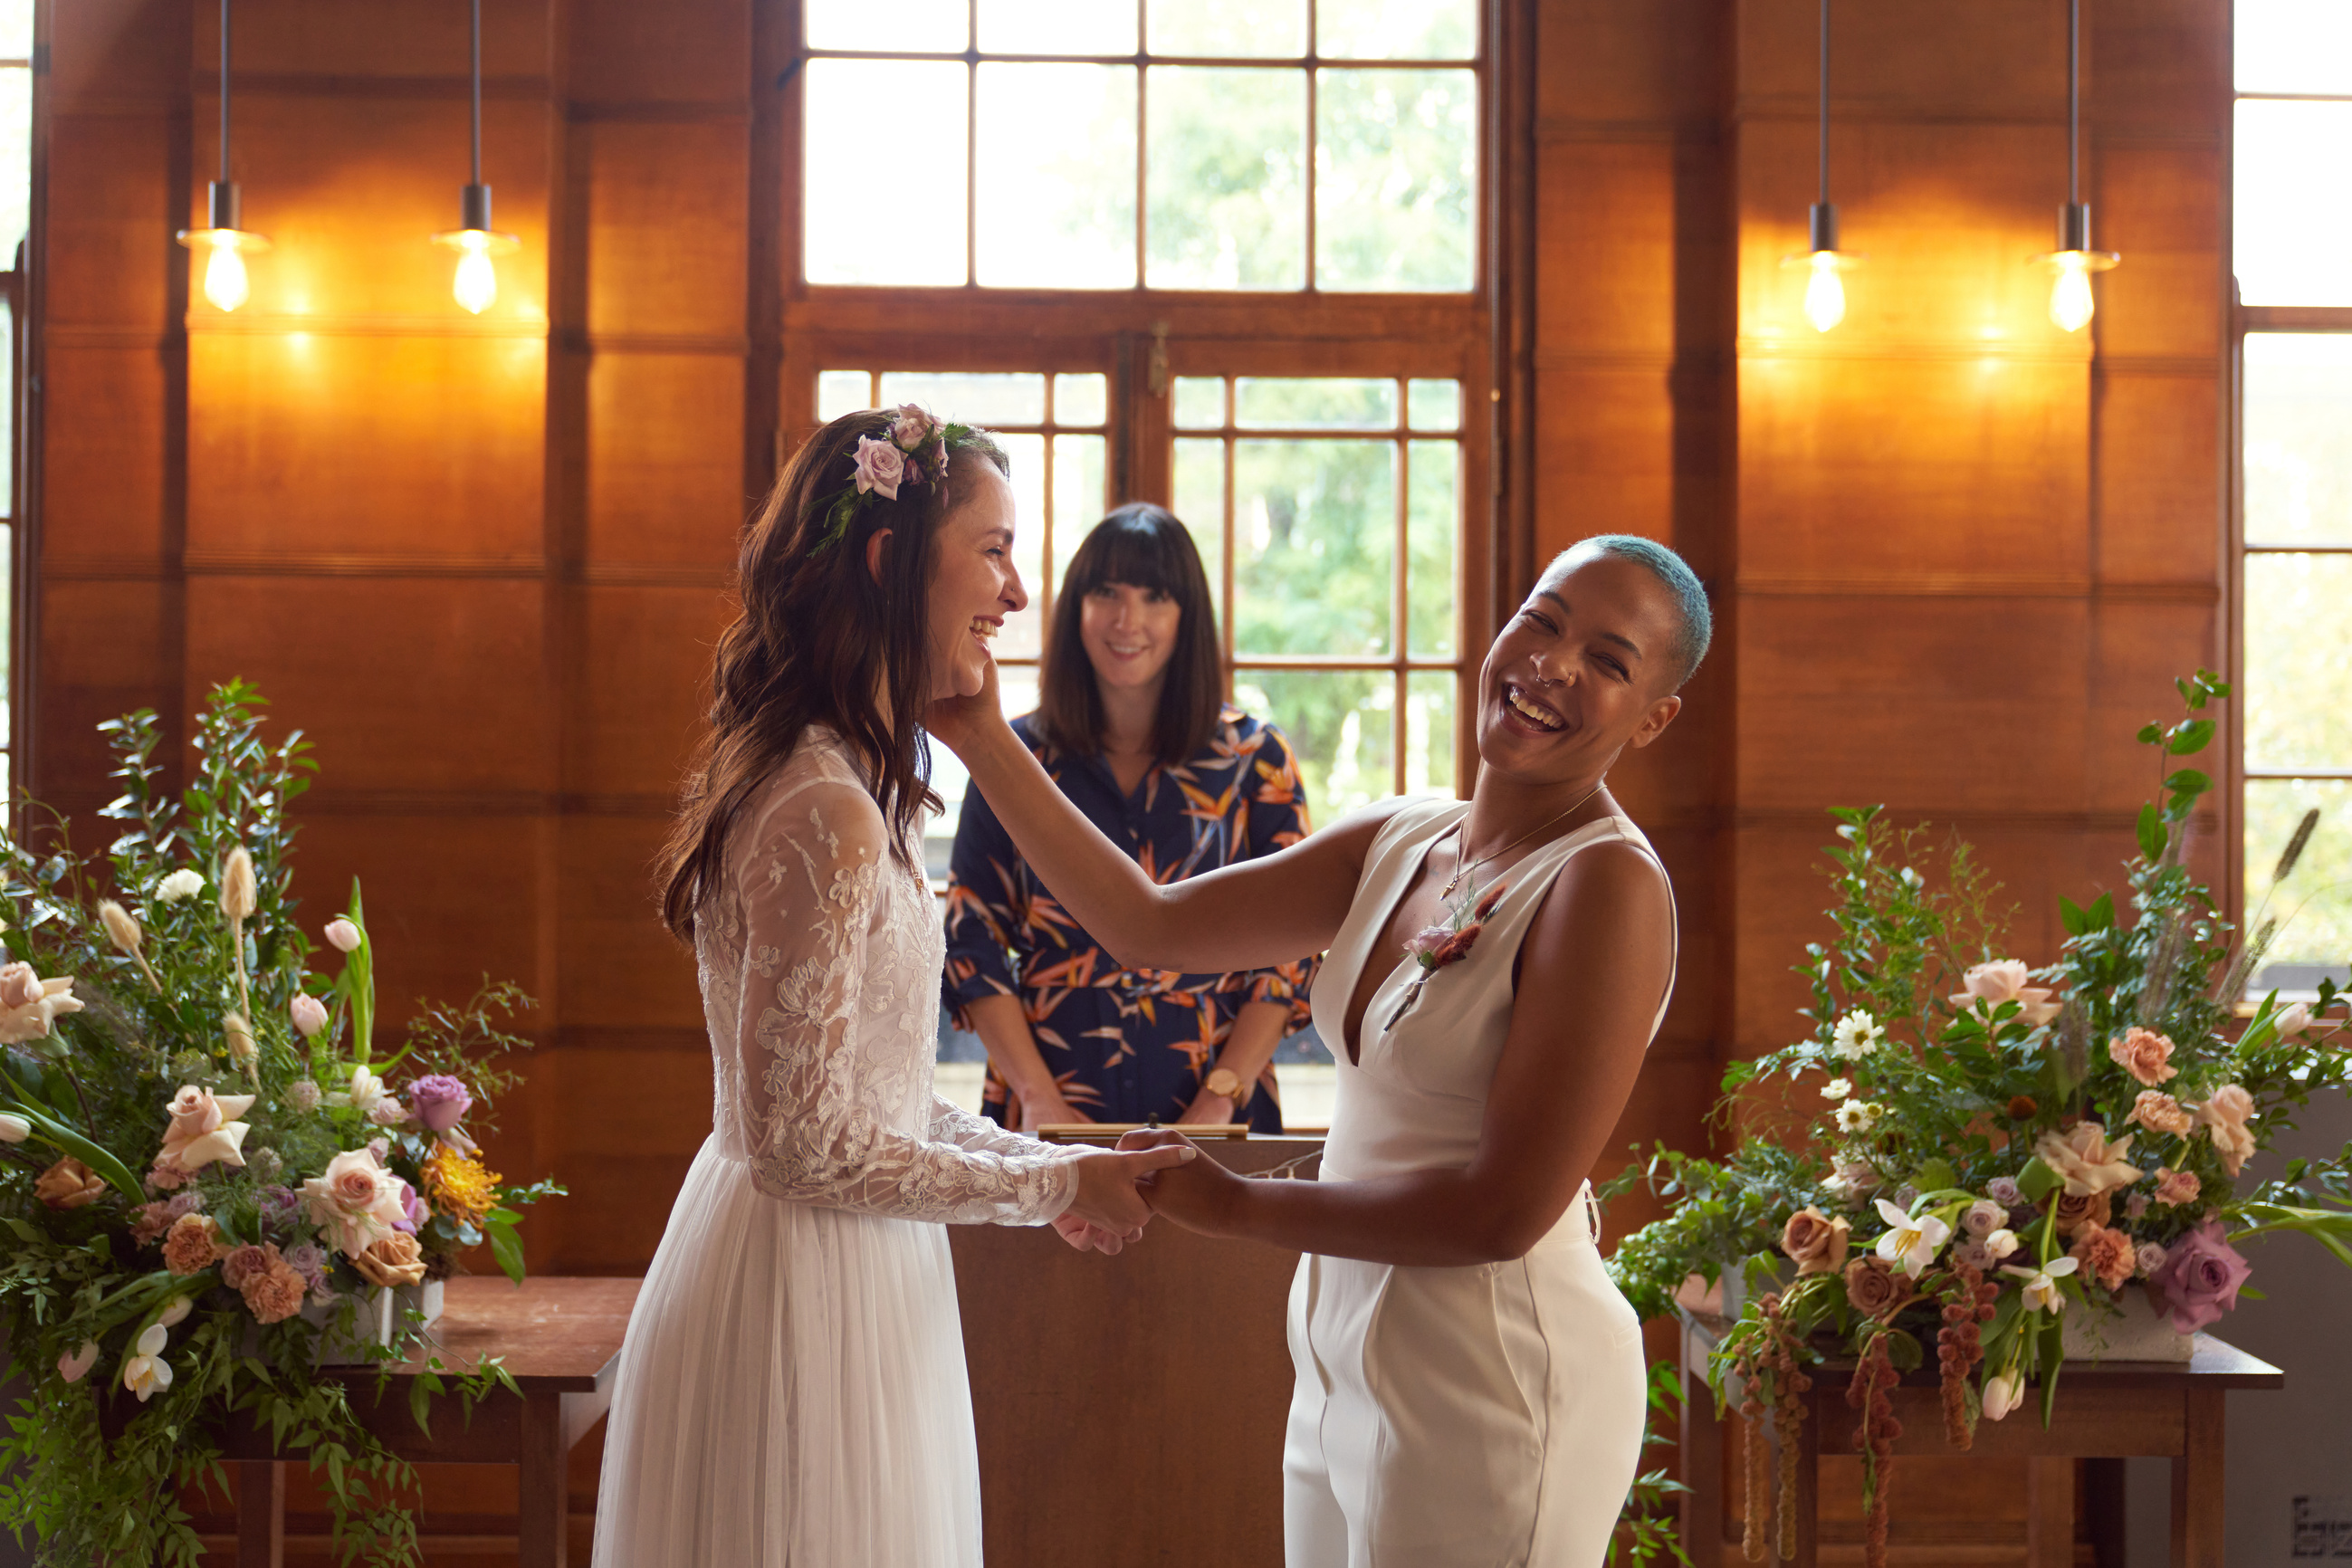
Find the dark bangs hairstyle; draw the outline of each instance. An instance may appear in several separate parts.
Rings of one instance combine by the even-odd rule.
[[[789,757],[810,723],[829,724],[862,761],[875,799],[892,832],[894,858],[910,867],[920,811],[940,805],[929,787],[929,757],[921,725],[929,699],[929,601],[940,521],[969,491],[979,462],[1009,474],[1007,456],[986,434],[975,431],[951,449],[947,483],[902,484],[898,500],[869,493],[842,537],[828,541],[830,500],[854,481],[858,438],[887,439],[897,410],[864,410],[839,417],[817,431],[793,458],[745,531],[738,557],[740,614],[719,638],[714,657],[708,727],[682,789],[678,815],[657,861],[663,922],[682,941],[692,942],[698,909],[720,879],[728,836],[753,792]],[[869,541],[882,529],[893,531],[877,575],[866,564]],[[874,699],[887,696],[887,715]]]
[[[1180,765],[1204,747],[1213,731],[1222,708],[1222,674],[1213,600],[1200,556],[1187,528],[1167,509],[1147,502],[1132,502],[1116,509],[1090,531],[1073,557],[1066,574],[1042,658],[1038,729],[1042,738],[1057,749],[1080,754],[1099,754],[1106,718],[1093,669],[1082,642],[1081,619],[1085,599],[1102,584],[1116,583],[1160,592],[1177,603],[1181,612],[1174,652],[1167,665],[1151,747],[1162,764]]]

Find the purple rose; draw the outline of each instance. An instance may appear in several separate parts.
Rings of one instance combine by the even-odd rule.
[[[918,405],[910,403],[900,407],[898,411],[889,433],[893,443],[905,452],[914,453],[928,440],[932,432],[932,422],[929,415]]]
[[[1992,1201],[2013,1210],[2021,1205],[2023,1200],[2017,1182],[2011,1177],[2000,1176],[1990,1179],[1986,1185],[1986,1193]]]
[[[427,1129],[436,1133],[447,1131],[471,1109],[471,1096],[463,1081],[448,1074],[434,1074],[415,1079],[408,1087],[408,1096],[416,1116]]]
[[[2220,1221],[2210,1219],[2179,1239],[2149,1282],[2160,1293],[2165,1310],[2176,1332],[2189,1334],[2201,1330],[2235,1308],[2239,1289],[2251,1273],[2250,1264],[2227,1242]]]
[[[896,500],[908,459],[898,447],[887,441],[877,441],[868,437],[859,437],[856,456],[856,488],[858,492],[877,491],[887,498]]]
[[[393,1223],[392,1229],[414,1235],[431,1218],[431,1211],[410,1184],[403,1180],[400,1184],[400,1205],[404,1217]]]

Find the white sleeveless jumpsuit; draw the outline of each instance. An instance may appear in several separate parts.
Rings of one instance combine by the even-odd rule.
[[[1285,1440],[1286,1568],[1599,1568],[1635,1471],[1645,1415],[1644,1360],[1637,1316],[1603,1271],[1589,1185],[1555,1227],[1521,1259],[1467,1268],[1412,1268],[1311,1255],[1302,1258],[1290,1299],[1288,1334],[1297,1378]],[[1338,1061],[1338,1096],[1320,1180],[1343,1181],[1467,1165],[1477,1146],[1486,1099],[1511,1016],[1513,965],[1528,923],[1567,859],[1597,842],[1626,842],[1656,858],[1639,829],[1619,816],[1588,825],[1538,850],[1503,875],[1509,887],[1467,959],[1437,972],[1393,1031],[1383,1027],[1420,970],[1404,959],[1369,1000],[1361,1024],[1360,1063],[1348,1061],[1342,1019],[1365,962],[1430,845],[1467,813],[1467,802],[1433,800],[1403,808],[1374,839],[1349,916],[1332,944],[1315,989],[1315,1024]]]

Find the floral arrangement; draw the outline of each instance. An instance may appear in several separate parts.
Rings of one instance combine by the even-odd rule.
[[[362,1327],[396,1293],[449,1275],[463,1248],[485,1242],[509,1276],[522,1279],[519,1208],[561,1188],[508,1183],[484,1164],[474,1138],[494,1131],[493,1103],[516,1079],[497,1059],[521,1044],[495,1023],[527,999],[494,984],[460,1007],[423,1006],[398,1049],[377,1055],[373,943],[356,886],[348,913],[324,921],[314,949],[290,892],[289,808],[316,766],[298,732],[272,747],[261,739],[258,693],[234,681],[215,690],[196,726],[194,774],[178,803],[157,791],[156,717],[145,710],[105,725],[124,791],[102,814],[121,826],[101,862],[73,852],[61,820],[23,806],[45,845],[1,833],[0,1102],[0,1299],[11,1358],[31,1386],[0,1447],[0,1523],[37,1536],[43,1563],[198,1562],[203,1551],[180,1500],[218,1475],[214,1436],[231,1415],[274,1431],[289,1454],[309,1453],[328,1482],[344,1555],[415,1561],[414,1521],[394,1502],[413,1478],[353,1415],[341,1383],[317,1371],[325,1347],[387,1367],[407,1352]],[[467,1407],[507,1376],[492,1363],[453,1376]],[[440,1380],[436,1361],[416,1383],[418,1420]],[[403,1327],[425,1321],[404,1299]]]
[[[1885,1562],[1891,1446],[1901,1431],[1888,1393],[1934,1346],[1947,1439],[1965,1450],[1979,1421],[2005,1419],[2036,1391],[2045,1425],[2057,1399],[2071,1321],[2089,1347],[2124,1313],[2157,1315],[2183,1335],[2208,1327],[2234,1307],[2252,1268],[2237,1244],[2284,1230],[2305,1232],[2352,1266],[2352,1149],[2254,1181],[2247,1166],[2312,1094],[2352,1085],[2351,1000],[2323,980],[2314,1000],[2237,1007],[2278,927],[2266,904],[2235,931],[2184,863],[2195,805],[2211,780],[2182,762],[2210,744],[2216,726],[2204,710],[2229,689],[2203,670],[2180,683],[2183,717],[2139,732],[2158,756],[2159,790],[2138,816],[2138,856],[2127,865],[2128,921],[2111,894],[2059,907],[2067,937],[2055,960],[2037,969],[2006,953],[1994,889],[1963,842],[1931,855],[1922,829],[1897,834],[1874,808],[1842,809],[1831,861],[1837,939],[1806,947],[1810,1037],[1726,1073],[1719,1116],[1744,1134],[1721,1163],[1664,1151],[1610,1185],[1612,1195],[1643,1181],[1675,1205],[1672,1215],[1625,1238],[1612,1262],[1620,1284],[1645,1314],[1669,1310],[1690,1276],[1747,1288],[1710,1365],[1711,1381],[1748,1423],[1748,1557],[1762,1560],[1776,1489],[1786,1537],[1793,1474],[1766,1477],[1765,1424],[1787,1436],[1802,1415],[1809,1367],[1829,1354],[1853,1356],[1872,1568]],[[2276,865],[2272,889],[2289,879],[2317,820],[2310,813]]]
[[[816,549],[827,549],[843,539],[870,493],[896,500],[902,486],[945,482],[952,453],[969,442],[976,432],[969,426],[942,422],[918,405],[909,403],[898,409],[884,439],[860,436],[854,454],[855,470],[852,483],[825,500],[826,533]]]

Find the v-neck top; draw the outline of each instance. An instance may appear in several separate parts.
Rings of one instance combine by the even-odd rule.
[[[1507,888],[1466,958],[1429,973],[1419,997],[1391,1028],[1388,1023],[1423,970],[1410,956],[1402,956],[1368,1001],[1360,1026],[1357,1060],[1350,1061],[1343,1026],[1348,1005],[1371,952],[1433,844],[1467,815],[1469,802],[1436,798],[1407,805],[1385,824],[1370,847],[1352,906],[1326,956],[1314,992],[1314,1021],[1337,1062],[1337,1098],[1321,1171],[1327,1179],[1358,1180],[1419,1170],[1465,1168],[1477,1150],[1491,1082],[1510,1023],[1515,994],[1512,973],[1528,925],[1567,860],[1595,843],[1625,842],[1664,868],[1645,837],[1628,818],[1613,813],[1539,847],[1497,878]],[[1650,1027],[1653,1041],[1664,1019],[1675,980],[1671,963],[1668,983]]]

